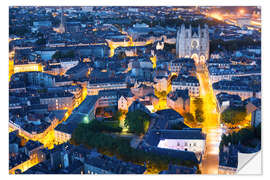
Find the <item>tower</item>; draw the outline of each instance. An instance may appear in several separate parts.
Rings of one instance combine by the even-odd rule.
[[[60,25],[59,30],[60,33],[64,33],[65,31],[65,22],[63,8],[62,6],[61,11],[61,21]]]
[[[207,27],[206,23],[202,29],[200,25],[197,27],[191,27],[191,25],[190,24],[188,28],[183,24],[182,24],[180,29],[177,31],[176,46],[176,56],[179,58],[192,58],[197,63],[205,63],[205,61],[209,59],[209,34],[208,25]]]

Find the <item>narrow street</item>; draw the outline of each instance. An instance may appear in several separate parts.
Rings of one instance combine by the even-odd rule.
[[[207,68],[202,66],[203,65],[197,65],[197,77],[200,83],[200,97],[202,98],[203,102],[203,108],[205,120],[202,127],[203,131],[207,136],[206,137],[206,145],[205,156],[202,162],[202,174],[218,174],[219,154],[219,144],[221,135],[221,131],[219,123],[219,113],[217,112],[216,99],[208,76],[208,72]]]

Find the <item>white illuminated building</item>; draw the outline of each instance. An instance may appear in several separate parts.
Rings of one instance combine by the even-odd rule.
[[[192,28],[191,25],[187,29],[183,23],[182,25],[178,32],[177,31],[176,47],[176,51],[177,57],[182,58],[180,57],[190,58],[194,59],[196,63],[204,62],[209,59],[209,35],[208,26],[206,25],[201,29],[200,25],[196,28]]]
[[[205,134],[202,133],[201,129],[186,129],[182,130],[157,130],[153,133],[159,138],[159,141],[157,145],[157,147],[175,150],[184,151],[189,151],[199,155],[203,155],[205,150]]]

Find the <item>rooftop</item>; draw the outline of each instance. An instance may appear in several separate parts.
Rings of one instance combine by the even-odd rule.
[[[158,114],[158,115],[166,117],[166,119],[171,120],[180,119],[178,118],[183,119],[183,118],[179,113],[172,109],[163,109],[165,110],[160,110],[155,113]]]
[[[98,156],[91,156],[86,159],[85,163],[90,165],[110,172],[114,174],[142,174],[145,172],[146,168],[146,167],[138,165],[133,164],[129,162],[125,162],[117,159],[115,157],[111,157],[113,158],[103,155],[99,154]]]
[[[37,141],[28,140],[30,141],[27,141],[26,145],[24,147],[29,151],[35,150],[34,149],[39,147],[44,145]]]
[[[185,99],[185,100],[189,98],[189,93],[187,89],[183,90],[179,90],[179,89],[175,91],[169,93],[168,96],[169,98],[175,101],[176,100],[179,98],[181,98]]]
[[[97,100],[98,100],[98,96],[97,95],[94,95],[90,96],[86,96],[85,100],[74,110],[74,112],[79,113],[85,114],[89,114],[90,110],[91,112],[92,107],[94,107]]]
[[[178,77],[172,80],[172,84],[177,83],[185,84],[186,83],[192,83],[199,84],[199,82],[197,78],[193,76],[179,75]]]
[[[192,129],[188,128],[190,129],[176,130],[170,130],[166,129],[156,130],[154,129],[150,130],[146,137],[145,141],[152,146],[156,146],[159,144],[160,140],[167,139],[186,139],[191,140],[189,139],[205,140],[206,136],[204,135],[200,129]]]

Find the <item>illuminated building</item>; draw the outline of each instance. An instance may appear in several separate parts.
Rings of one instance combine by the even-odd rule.
[[[153,69],[153,65],[154,66],[152,62],[152,61],[151,57],[150,59],[146,58],[141,58],[139,59],[133,60],[129,62],[128,67],[129,68],[132,70],[132,74],[136,76],[138,76],[141,71],[143,71],[143,69]]]
[[[221,113],[227,109],[227,108],[232,107],[239,107],[243,106],[243,103],[240,96],[236,95],[233,95],[225,93],[220,93],[216,95],[217,103],[217,110]]]
[[[150,86],[148,86],[144,84],[136,82],[134,86],[135,87],[132,87],[130,88],[132,93],[133,94],[138,97],[143,97],[149,94],[154,94],[154,88]]]
[[[198,97],[200,94],[199,87],[200,89],[200,84],[197,78],[192,76],[186,76],[182,75],[184,76],[179,76],[175,79],[172,80],[172,91],[176,91],[177,89],[182,90],[188,89],[189,91],[189,96]]]
[[[73,94],[69,92],[65,92],[61,93],[48,93],[40,94],[40,104],[48,104],[48,110],[63,110],[67,109],[68,110],[72,110],[75,104],[75,98]]]
[[[159,42],[159,40],[156,46],[156,50],[163,50],[164,48],[164,42]]]
[[[51,87],[55,86],[55,77],[49,74],[48,74],[41,72],[22,72],[20,73],[16,73],[11,77],[11,81],[9,83],[9,91],[12,92],[26,92],[27,85],[28,86],[37,86],[45,88],[46,87]]]
[[[56,76],[58,75],[62,75],[64,74],[64,70],[61,66],[60,64],[57,64],[53,65],[49,65],[43,69],[43,72],[49,74]]]
[[[84,78],[88,76],[89,72],[91,72],[91,68],[89,64],[89,63],[80,62],[75,66],[73,67],[68,70],[67,70],[65,74],[69,76],[70,78],[77,79]]]
[[[189,151],[202,155],[204,154],[205,144],[205,135],[200,131],[202,130],[194,129],[187,129],[189,130],[183,129],[185,130],[156,130],[155,133],[159,133],[158,135],[160,140],[157,146],[157,147],[162,148],[178,150],[183,151]]]
[[[25,119],[26,118],[21,119],[11,118],[9,122],[9,128],[13,129],[14,130],[18,130],[18,135],[23,138],[26,142],[24,152],[28,155],[30,156],[32,165],[39,162],[40,160],[41,162],[43,158],[39,151],[42,147],[49,148],[49,149],[53,148],[55,140],[54,133],[54,128],[58,125],[60,120],[62,119],[64,115],[64,111],[62,112],[58,112],[49,114],[48,116],[43,119],[36,119],[41,117],[37,114],[36,113],[37,117],[32,118],[29,113],[29,116]],[[36,141],[37,141],[43,144],[42,146],[38,145]],[[26,143],[30,143],[29,145]]]
[[[24,137],[24,138],[33,140],[34,141],[42,141],[47,135],[47,134],[57,126],[59,122],[59,119],[57,118],[53,118],[50,123],[42,121],[35,122],[37,123],[35,124],[29,123],[25,123],[17,122],[17,120],[10,120],[9,123],[9,127],[14,130],[18,130],[20,136]]]
[[[36,71],[43,72],[43,66],[39,63],[29,63],[27,64],[14,64],[14,73],[23,72],[27,72]]]
[[[82,95],[83,88],[77,85],[66,85],[68,86],[64,86],[54,87],[48,88],[48,92],[51,93],[65,92],[69,92],[73,94],[75,99],[75,103],[74,106],[76,107],[81,103],[83,98]]]
[[[31,162],[30,158],[23,153],[21,153],[19,154],[14,157],[14,160],[16,157],[16,159],[14,163],[12,162],[13,158],[12,158],[13,157],[9,158],[9,174],[15,174],[19,169],[21,173],[22,172],[30,166],[31,166]],[[19,161],[17,157],[21,158],[20,159]]]
[[[76,128],[79,123],[89,123],[90,121],[87,115],[86,114],[82,114],[74,112],[66,119],[66,120],[57,126],[54,130],[54,134],[55,138],[54,137],[55,143],[56,144],[61,144],[65,143],[71,139],[72,133]]]
[[[197,129],[181,130],[175,130],[153,129],[147,132],[147,136],[144,136],[145,138],[142,144],[142,148],[152,153],[159,155],[165,155],[174,158],[181,159],[182,161],[186,161],[193,162],[197,164],[200,164],[203,155],[204,149],[205,135],[201,133],[201,131]]]
[[[91,120],[95,118],[96,104],[97,104],[98,96],[94,95],[95,96],[87,96],[84,100],[78,107],[73,110],[72,114],[77,114],[75,113],[82,114],[83,114],[88,117],[89,120]]]
[[[236,173],[237,172],[238,162],[238,149],[234,145],[230,145],[230,142],[228,146],[223,145],[223,146],[219,154],[219,161],[218,174],[224,174],[231,175]]]
[[[97,95],[100,90],[107,90],[118,89],[122,89],[127,88],[127,84],[124,80],[114,79],[106,79],[104,80],[97,80],[99,81],[91,80],[89,81],[87,87],[87,94],[90,95]]]
[[[194,59],[196,63],[203,63],[207,60],[209,59],[209,34],[208,27],[209,26],[205,25],[203,30],[199,25],[196,30],[190,26],[187,29],[184,24],[182,24],[181,29],[177,32],[176,47],[176,53],[177,57],[186,57]]]
[[[145,166],[138,165],[130,163],[131,162],[126,162],[119,160],[115,157],[111,157],[95,152],[91,152],[90,156],[85,157],[84,169],[84,173],[87,174],[142,174],[145,172],[146,168]]]
[[[244,100],[247,99],[251,97],[261,98],[261,93],[260,86],[253,86],[242,83],[244,82],[238,81],[233,81],[223,80],[215,83],[213,83],[213,87],[214,93],[216,95],[223,92],[223,93],[227,93],[233,95],[239,95],[243,101]]]
[[[250,118],[250,125],[254,127],[258,126],[261,122],[261,99],[256,98],[252,97],[252,98],[247,99],[243,102],[247,105],[245,105],[247,114],[248,116],[252,116]]]
[[[131,89],[119,89],[115,90],[105,90],[99,91],[99,98],[96,105],[98,107],[110,107],[114,106],[118,107],[119,110],[127,111],[129,106],[134,100],[133,95],[130,90]]]
[[[167,91],[167,87],[169,86],[168,77],[162,76],[157,76],[155,77],[154,78],[154,83],[155,81],[154,87],[157,91],[161,92],[163,91]]]
[[[69,86],[73,85],[74,81],[69,78],[65,76],[55,76],[55,86],[61,87],[62,86]]]
[[[193,73],[196,72],[196,67],[194,61],[190,58],[179,58],[181,59],[176,59],[171,61],[169,64],[169,68],[173,75],[174,72],[175,74],[176,75],[184,71],[185,72]]]
[[[167,96],[167,106],[173,109],[179,113],[182,114],[189,112],[190,112],[190,99],[189,94],[187,89],[183,90],[177,90],[173,92],[170,92]]]
[[[55,85],[55,77],[51,75],[45,73],[39,72],[26,72],[25,75],[27,76],[29,83],[33,85],[37,85],[47,87],[51,87]]]
[[[60,62],[61,67],[66,71],[67,71],[71,68],[76,66],[77,64],[78,66],[79,60],[78,59],[70,58],[72,59],[66,58],[65,59],[61,59]]]
[[[96,106],[97,107],[98,96],[94,95],[96,96],[87,96],[83,102],[76,108],[72,111],[71,115],[62,123],[57,126],[54,130],[55,138],[55,140],[57,144],[61,144],[70,140],[72,133],[75,129],[79,123],[90,123],[95,117]]]
[[[69,141],[71,138],[72,133],[75,127],[71,127],[74,125],[70,124],[63,124],[63,123],[59,125],[54,129],[54,131],[56,144],[62,144]]]
[[[121,96],[118,101],[118,110],[127,111],[129,106],[128,101],[124,96]]]
[[[150,110],[147,108],[146,107],[144,104],[137,99],[138,100],[133,101],[131,105],[129,106],[128,111],[129,112],[134,112],[138,110],[146,113],[147,114],[151,114]]]

